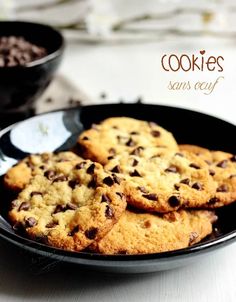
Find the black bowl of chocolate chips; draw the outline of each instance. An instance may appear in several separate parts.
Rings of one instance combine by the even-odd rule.
[[[0,117],[1,123],[0,127],[18,119],[26,118],[33,110],[34,106],[34,102],[43,92],[50,82],[61,61],[64,48],[64,41],[63,37],[58,31],[51,27],[46,25],[34,23],[17,21],[2,21],[0,24],[0,110]]]

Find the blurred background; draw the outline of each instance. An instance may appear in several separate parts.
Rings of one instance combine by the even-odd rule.
[[[235,70],[236,66],[235,52],[236,48],[236,1],[230,0],[120,0],[0,0],[0,20],[21,20],[49,24],[62,31],[66,41],[66,49],[60,68],[50,85],[44,93],[37,101],[36,111],[38,113],[55,109],[85,104],[120,102],[133,102],[154,103],[189,108],[216,115],[234,123],[236,110]],[[223,73],[205,71],[201,72],[165,72],[161,66],[161,57],[165,54],[187,55],[198,54],[200,50],[205,50],[205,56],[223,56]],[[172,90],[168,88],[170,82],[190,82],[193,87],[196,82],[214,83],[220,75],[222,77],[210,94],[195,89],[183,90]]]

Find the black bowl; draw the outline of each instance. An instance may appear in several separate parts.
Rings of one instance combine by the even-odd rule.
[[[12,120],[23,115],[28,115],[33,106],[34,102],[43,92],[50,82],[61,61],[64,48],[64,40],[62,35],[56,30],[51,27],[46,25],[27,22],[15,21],[0,22],[0,36],[22,36],[28,41],[36,45],[43,47],[47,50],[47,55],[42,58],[29,63],[24,66],[4,67],[0,67],[0,114],[1,124],[5,122],[9,124],[9,118]]]
[[[116,116],[129,116],[156,122],[173,132],[179,143],[185,143],[198,144],[204,147],[235,153],[236,145],[233,139],[236,133],[236,126],[214,117],[204,114],[184,109],[153,105],[131,104],[109,104],[89,106],[77,109],[71,109],[58,111],[37,116],[11,126],[0,132],[0,175],[4,174],[9,167],[28,154],[46,151],[54,151],[67,150],[75,145],[78,134],[85,128],[90,127],[92,123],[96,123],[107,117]],[[164,270],[186,265],[230,243],[236,239],[236,222],[235,217],[236,203],[217,210],[218,220],[216,225],[217,231],[198,244],[190,247],[174,251],[143,255],[102,255],[85,252],[76,253],[53,248],[15,234],[7,220],[7,197],[2,186],[0,192],[1,196],[0,221],[0,236],[32,254],[47,257],[50,261],[71,263],[81,268],[120,273],[140,273]]]

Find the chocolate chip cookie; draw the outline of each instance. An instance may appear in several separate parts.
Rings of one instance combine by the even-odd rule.
[[[109,118],[97,125],[93,125],[91,129],[85,131],[79,136],[78,143],[83,155],[87,158],[97,161],[103,164],[107,163],[114,155],[123,153],[124,152],[128,152],[134,148],[150,146],[155,146],[161,149],[169,149],[178,150],[177,144],[172,134],[156,124],[152,122],[148,122],[126,117],[112,117],[114,118]]]
[[[163,213],[176,210],[181,207],[194,207],[202,205],[208,202],[214,195],[216,188],[216,183],[209,174],[208,164],[204,160],[190,152],[178,152],[167,150],[160,150],[159,148],[143,147],[132,148],[131,153],[124,153],[111,160],[105,166],[105,170],[115,174],[120,178],[125,179],[124,184],[124,190],[128,204],[141,209],[154,212],[161,212]]]
[[[209,173],[217,184],[216,192],[214,197],[210,199],[204,207],[209,208],[218,208],[236,201],[236,155],[220,151],[211,151],[207,149],[198,146],[190,145],[180,145],[180,150],[187,150],[195,154],[206,162],[208,166]]]
[[[46,170],[43,175],[35,175],[26,186],[19,194],[16,200],[12,201],[12,208],[9,213],[9,218],[15,230],[23,232],[30,238],[58,248],[74,251],[81,251],[93,242],[102,238],[112,227],[117,221],[126,208],[126,203],[119,180],[111,174],[104,172],[103,168],[100,164],[92,162],[88,160],[82,160],[73,167],[70,173],[66,174],[58,171]]]
[[[200,241],[205,237],[212,232],[212,223],[217,219],[213,212],[201,210],[197,211],[189,211],[181,210],[177,212],[173,212],[159,216],[147,213],[135,213],[127,210],[123,214],[118,222],[107,235],[98,242],[95,243],[90,246],[91,249],[104,254],[138,254],[155,253],[181,249],[192,245]]]
[[[29,182],[32,177],[36,175],[43,175],[45,171],[50,169],[62,171],[64,173],[66,173],[66,169],[70,171],[71,166],[73,166],[75,162],[79,161],[80,157],[73,153],[68,151],[64,152],[54,153],[49,152],[40,154],[34,154],[27,157],[15,165],[15,166],[8,170],[4,177],[4,183],[6,187],[14,191],[21,191]]]

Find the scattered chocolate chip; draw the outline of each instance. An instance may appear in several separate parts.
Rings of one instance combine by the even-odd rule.
[[[124,196],[124,194],[120,192],[116,192],[117,196],[118,195],[122,200]]]
[[[108,150],[109,154],[114,155],[116,155],[116,150],[113,148],[111,148]]]
[[[76,205],[72,203],[68,203],[66,206],[66,209],[71,210],[76,210],[78,208],[77,205]]]
[[[217,192],[228,192],[228,186],[224,184],[221,185],[217,188]]]
[[[184,156],[182,153],[178,152],[174,154],[176,155],[175,156],[185,157]]]
[[[189,245],[192,245],[194,243],[195,239],[197,239],[199,235],[197,232],[191,232],[190,234],[189,241]]]
[[[39,165],[39,169],[44,170],[45,169],[45,165],[41,165],[40,167]]]
[[[230,159],[230,161],[235,162],[236,162],[236,155],[233,155]]]
[[[52,228],[58,225],[58,222],[53,221],[49,222],[46,226],[48,228]]]
[[[88,184],[88,188],[96,188],[97,184],[95,179],[93,178]]]
[[[235,177],[236,177],[236,174],[233,174],[229,176],[229,179],[231,179]]]
[[[136,148],[130,153],[130,155],[134,155],[139,156],[142,150],[144,150],[144,147],[140,146]]]
[[[146,220],[144,223],[144,227],[146,228],[150,228],[151,226],[151,221],[150,220]]]
[[[139,162],[138,161],[137,159],[133,159],[132,167],[133,165],[133,167],[137,166]]]
[[[93,164],[92,164],[88,167],[86,172],[89,174],[94,174],[95,166],[94,162]]]
[[[165,172],[177,173],[178,172],[178,168],[176,166],[173,165],[169,166],[166,170],[165,168]]]
[[[135,177],[141,177],[140,173],[135,169],[135,170],[129,173],[130,176]]]
[[[153,130],[152,132],[151,130],[151,135],[154,137],[160,137],[161,136],[161,132],[157,130]]]
[[[180,205],[180,201],[177,196],[173,196],[175,195],[171,196],[168,200],[169,205],[172,207],[176,207]]]
[[[29,218],[25,219],[25,223],[26,227],[32,227],[36,225],[37,223],[36,219],[33,217],[27,217]]]
[[[66,210],[66,206],[64,205],[57,205],[54,211],[54,214],[61,212],[65,212]]]
[[[111,171],[111,172],[116,173],[122,173],[121,168],[120,169],[119,165],[116,165]]]
[[[98,229],[93,227],[91,228],[90,229],[85,231],[85,235],[87,238],[93,240],[91,239],[95,239],[96,235],[97,235]]]
[[[79,230],[79,226],[78,225],[74,227],[68,234],[70,236],[74,236],[76,232],[77,233]]]
[[[184,178],[186,179],[182,179],[180,182],[180,183],[188,185],[190,184],[190,179],[188,178]]]
[[[200,183],[196,182],[192,185],[192,188],[198,190],[202,190],[202,185]]]
[[[51,170],[48,170],[44,172],[44,176],[49,180],[53,180],[53,179],[55,176],[55,172]]]
[[[108,218],[112,218],[114,216],[113,209],[108,205],[107,204],[105,212],[105,216]]]
[[[75,167],[77,169],[81,169],[85,167],[86,163],[87,162],[82,162],[78,163]]]
[[[188,166],[195,169],[200,169],[200,168],[197,164],[193,163],[192,163]]]
[[[126,146],[132,147],[136,145],[136,144],[132,139],[131,137],[126,143]]]
[[[78,180],[70,180],[68,183],[69,187],[72,187],[70,188],[75,189],[75,187],[79,184]]]
[[[31,192],[30,196],[33,197],[35,195],[41,195],[42,196],[43,195],[42,192],[32,191],[34,192]]]
[[[215,171],[211,169],[209,169],[209,173],[212,177],[213,176],[215,175]]]
[[[179,184],[175,184],[174,187],[177,191],[179,190],[180,186]]]
[[[208,201],[209,206],[210,205],[212,205],[218,202],[220,200],[216,197],[214,197],[212,198]]]
[[[18,211],[23,211],[21,210],[25,211],[29,210],[30,206],[30,203],[28,202],[22,202],[20,206],[19,207]]]
[[[139,132],[135,131],[133,131],[129,133],[131,134],[129,135],[139,135]]]
[[[148,193],[148,190],[144,187],[138,186],[137,189],[143,193]]]
[[[63,175],[61,175],[57,177],[53,180],[53,182],[57,182],[66,181],[68,180],[67,176]]]
[[[90,139],[86,136],[82,137],[82,140],[88,140]]]
[[[111,127],[114,129],[120,129],[118,127],[114,125],[114,126]]]
[[[113,181],[112,177],[108,176],[103,179],[103,183],[109,186],[112,186],[114,183],[114,179]]]
[[[101,202],[111,203],[111,200],[109,196],[104,194],[102,196]]]
[[[121,182],[121,179],[115,174],[112,174],[114,182],[118,184],[122,183]]]
[[[110,160],[114,159],[114,157],[112,156],[108,156],[107,159]]]
[[[223,160],[217,164],[217,167],[224,168],[226,168],[228,163],[228,161],[227,160]]]
[[[142,196],[147,199],[150,200],[154,201],[158,201],[158,198],[156,194],[152,193],[150,194],[143,194]]]

